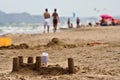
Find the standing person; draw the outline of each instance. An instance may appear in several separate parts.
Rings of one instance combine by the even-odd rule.
[[[79,23],[80,25],[80,20],[78,16],[76,19],[77,28],[78,28],[80,27]]]
[[[68,27],[69,29],[71,25],[70,24],[70,18],[68,18],[67,25],[68,23]]]
[[[49,28],[50,24],[49,26],[50,18],[50,13],[49,13],[47,8],[46,7],[44,14],[44,21],[45,19],[44,24],[44,34],[46,30],[46,25],[47,27],[47,31],[49,34]]]
[[[115,23],[113,18],[112,21],[112,25],[115,26]]]
[[[54,29],[53,29],[55,33],[57,29],[57,26],[59,17],[57,11],[57,9],[54,9],[54,11],[52,15],[53,17],[53,25]]]

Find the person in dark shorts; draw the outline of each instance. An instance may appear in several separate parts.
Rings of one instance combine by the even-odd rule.
[[[68,27],[69,29],[71,25],[70,24],[70,18],[68,18],[67,25],[68,23]]]
[[[112,25],[115,26],[115,23],[113,18],[112,21]]]
[[[58,19],[59,17],[58,16],[57,9],[54,9],[54,11],[52,15],[53,17],[53,25],[54,29],[53,29],[55,33],[57,29]]]
[[[79,23],[80,25],[80,20],[78,16],[76,19],[76,24],[78,29],[80,27]]]

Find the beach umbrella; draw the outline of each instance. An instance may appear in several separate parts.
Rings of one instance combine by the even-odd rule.
[[[108,19],[112,19],[113,17],[107,14],[102,14],[104,15],[100,15],[101,18]]]

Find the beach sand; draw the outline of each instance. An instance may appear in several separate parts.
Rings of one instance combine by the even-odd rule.
[[[11,37],[12,39],[12,43],[14,46],[11,48],[0,48],[0,80],[120,80],[120,26],[109,26],[107,27],[83,27],[76,29],[63,30],[59,32],[55,33],[43,34],[9,34],[3,36],[5,37]],[[74,65],[79,67],[79,69],[75,74],[71,74],[51,75],[41,75],[39,74],[35,71],[27,69],[19,70],[21,71],[11,73],[12,69],[12,63],[13,57],[22,56],[24,56],[24,62],[26,62],[26,58],[30,56],[35,58],[36,56],[40,56],[43,52],[47,52],[49,54],[48,65],[54,65],[58,64],[62,67],[64,68],[68,66],[68,65],[67,61],[70,57],[74,59]],[[51,40],[54,38],[58,38],[58,43],[54,44]],[[20,44],[24,44],[26,46],[20,46]],[[15,47],[15,45],[18,45],[19,47]],[[24,47],[27,46],[29,47]]]

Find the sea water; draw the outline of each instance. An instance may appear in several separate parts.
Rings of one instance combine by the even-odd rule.
[[[6,25],[2,26],[4,25],[0,26],[0,35],[9,34],[18,34],[16,33],[21,34],[31,34],[42,33],[44,28],[41,24],[36,24],[38,25],[33,24],[29,25],[28,24],[20,25],[16,24],[18,25],[14,25],[8,24],[10,25]]]
[[[36,24],[38,25],[32,24],[30,25],[26,24],[22,25],[16,24],[18,25],[14,25],[8,24],[10,25],[0,25],[0,35],[9,34],[37,34],[45,32],[44,31],[44,24]],[[54,26],[50,25],[50,32],[53,32],[53,27]],[[60,26],[58,28],[62,27],[64,25],[59,25],[61,24],[57,25]],[[46,33],[47,31],[47,26],[46,28]],[[65,24],[64,26],[66,26]]]
[[[12,24],[8,23],[10,24],[0,25],[0,35],[9,34],[18,34],[16,33],[21,34],[36,34],[43,33],[44,29],[44,24],[42,23],[17,23],[19,24],[15,23],[10,23]],[[68,28],[67,25],[67,19],[63,20],[59,20],[61,21],[58,23],[58,29],[61,28]],[[85,25],[89,23],[87,22],[90,21],[90,22],[95,20],[93,19],[94,20],[88,19],[81,19],[80,24],[80,25],[83,24]],[[76,27],[76,23],[75,20],[77,19],[71,19],[71,23],[73,24],[73,27]],[[50,32],[53,32],[53,27],[52,22],[51,20],[50,27]]]

